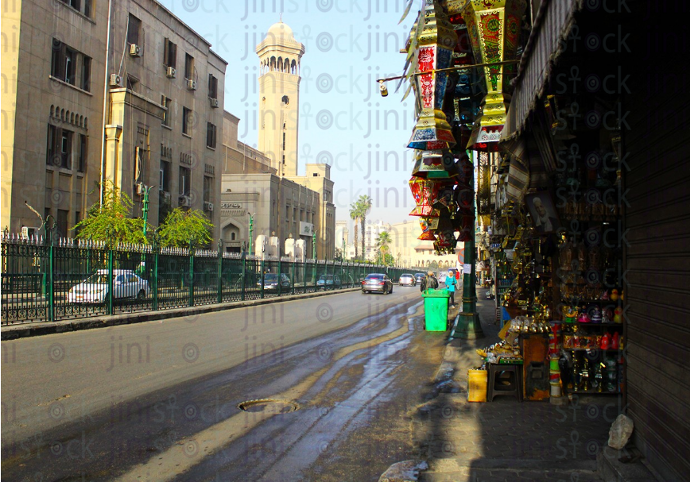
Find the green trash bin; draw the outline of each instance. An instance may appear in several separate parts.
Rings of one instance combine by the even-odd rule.
[[[421,294],[424,299],[425,319],[425,331],[447,331],[448,303],[450,295],[448,291],[444,289],[427,289]]]

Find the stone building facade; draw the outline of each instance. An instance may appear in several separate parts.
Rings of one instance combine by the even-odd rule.
[[[134,216],[141,216],[144,186],[151,186],[148,222],[156,227],[169,210],[179,206],[203,210],[215,226],[214,238],[219,236],[220,213],[213,208],[220,193],[222,161],[218,132],[222,127],[224,82],[226,62],[210,50],[210,44],[155,0],[124,0],[113,3],[109,13],[108,2],[83,1],[75,3],[58,0],[48,3],[31,0],[17,3],[17,10],[3,17],[2,34],[16,34],[18,43],[2,60],[2,72],[17,72],[10,80],[12,95],[3,96],[3,111],[8,114],[2,148],[4,161],[2,226],[16,232],[23,226],[39,226],[41,220],[23,204],[25,200],[43,216],[53,215],[61,236],[73,236],[72,228],[100,198],[97,183],[108,179],[134,200]]]

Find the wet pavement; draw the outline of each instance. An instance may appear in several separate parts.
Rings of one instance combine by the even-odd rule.
[[[479,367],[481,361],[475,350],[499,341],[493,300],[485,300],[485,289],[478,289],[478,310],[485,338],[477,340],[455,339],[449,342],[444,354],[443,366],[448,370],[449,378],[460,386],[460,393],[441,393],[419,411],[415,420],[415,438],[420,450],[419,459],[428,461],[429,469],[420,475],[420,481],[429,482],[451,481],[455,482],[504,481],[522,480],[560,482],[585,482],[601,480],[597,473],[596,456],[606,443],[610,426],[621,410],[620,396],[603,394],[575,397],[571,403],[563,406],[552,405],[549,401],[519,401],[515,398],[503,396],[486,403],[472,403],[467,401],[467,369]]]
[[[131,392],[116,389],[122,381],[115,376],[118,358],[118,337],[112,333],[88,334],[108,337],[114,350],[94,365],[106,369],[92,382],[104,385],[103,392],[113,398],[106,408],[84,411],[82,417],[75,417],[75,408],[67,405],[75,392],[56,402],[47,392],[33,411],[43,410],[64,424],[26,426],[33,418],[3,412],[3,421],[13,422],[3,433],[3,478],[7,480],[266,480],[375,481],[392,464],[417,452],[411,422],[441,361],[447,332],[425,332],[418,289],[396,287],[394,295],[339,294],[324,307],[324,298],[313,302],[316,312],[315,324],[304,326],[301,340],[290,344],[279,323],[235,320],[242,329],[233,336],[245,362],[215,372],[228,348],[219,340],[213,323],[195,325],[210,330],[205,339],[191,339],[186,324],[170,324],[170,336],[196,342],[197,353],[182,352],[182,370],[190,360],[197,364],[212,352],[220,361],[206,359],[208,374],[177,383],[168,382],[171,360],[161,357],[161,366],[127,366],[131,384],[154,371],[169,383],[155,390]],[[70,342],[84,333],[44,336],[46,347],[59,344],[68,355],[75,352]],[[292,302],[284,323],[289,326],[293,316],[305,318],[311,304]],[[13,398],[7,388],[19,386],[3,377],[3,410]],[[324,321],[337,324],[320,335],[309,337],[309,329],[322,328]],[[5,343],[17,343],[19,360],[23,358],[26,339]],[[237,407],[244,401],[271,399],[264,403],[248,404],[246,412]],[[65,387],[76,377],[65,370]],[[145,329],[153,324],[146,323],[121,330]],[[157,347],[151,339],[151,351],[157,353]],[[129,358],[125,334],[124,351]],[[3,374],[14,367],[3,366]],[[73,416],[61,418],[66,410]]]

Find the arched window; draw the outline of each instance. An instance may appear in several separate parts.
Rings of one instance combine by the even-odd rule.
[[[236,233],[232,232],[234,233],[231,233],[231,239],[233,242],[236,238]]]

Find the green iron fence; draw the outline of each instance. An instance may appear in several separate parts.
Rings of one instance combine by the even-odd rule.
[[[1,324],[50,321],[145,311],[161,310],[358,287],[367,273],[387,273],[395,284],[402,273],[411,270],[377,265],[306,259],[300,262],[288,257],[262,259],[255,256],[224,252],[222,243],[217,251],[182,248],[162,248],[146,245],[124,245],[109,249],[103,243],[63,238],[48,242],[36,237],[29,238],[3,233],[0,239],[2,259]]]

